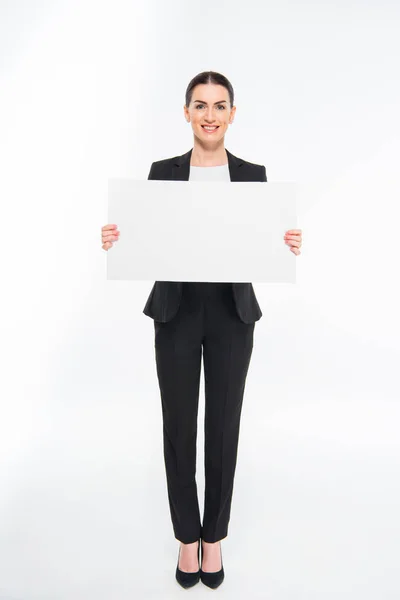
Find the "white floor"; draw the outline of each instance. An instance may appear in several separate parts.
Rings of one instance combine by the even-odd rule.
[[[229,533],[222,546],[226,578],[216,593],[222,597],[281,600],[398,600],[400,593],[398,570],[400,551],[400,494],[398,449],[395,438],[399,420],[387,421],[399,410],[391,398],[358,397],[356,392],[327,395],[317,388],[287,404],[278,389],[257,387],[257,359],[254,378],[249,379],[242,416],[241,434]],[[115,437],[116,415],[102,403],[95,412],[73,401],[29,449],[3,471],[0,542],[0,600],[107,600],[178,598],[184,591],[174,579],[179,544],[173,535],[169,512],[162,455],[158,398],[155,394],[139,398],[149,409],[141,412],[141,421],[121,422],[121,436]],[[203,431],[200,425],[204,415],[202,374],[198,440],[198,487],[201,510],[203,505]],[[200,583],[188,592],[195,598],[213,592]],[[381,420],[370,409],[379,401]],[[261,418],[256,419],[261,403],[265,406]],[[136,440],[141,435],[141,452]]]

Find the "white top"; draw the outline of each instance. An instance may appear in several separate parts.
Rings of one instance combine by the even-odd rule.
[[[231,181],[230,177],[229,166],[229,162],[224,165],[214,166],[207,167],[195,166],[190,165],[189,181]]]

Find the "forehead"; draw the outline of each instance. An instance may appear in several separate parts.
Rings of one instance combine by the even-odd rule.
[[[227,89],[222,85],[209,83],[210,84],[198,84],[193,90],[192,97],[192,101],[199,100],[214,102],[221,100],[225,100],[229,101],[229,93]]]

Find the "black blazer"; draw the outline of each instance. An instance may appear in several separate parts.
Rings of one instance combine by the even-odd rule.
[[[177,312],[180,304],[182,289],[182,282],[156,281],[153,286],[142,313],[157,321],[166,322],[172,319]],[[157,161],[152,163],[148,177],[152,180],[176,180],[189,181],[191,150],[182,155]],[[232,283],[233,295],[238,316],[245,323],[253,323],[261,318],[262,314],[251,283]],[[248,162],[233,155],[225,148],[228,158],[230,178],[232,182],[258,181],[267,182],[265,166]]]

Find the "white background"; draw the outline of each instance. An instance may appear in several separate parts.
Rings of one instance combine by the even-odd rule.
[[[141,313],[153,284],[106,281],[106,254],[101,247],[101,226],[106,223],[108,177],[147,178],[152,161],[185,153],[193,146],[192,128],[183,118],[184,93],[191,78],[207,68],[225,73],[235,88],[236,117],[226,136],[225,147],[237,156],[266,166],[268,181],[294,181],[309,187],[308,209],[299,224],[303,232],[302,253],[296,259],[298,284],[254,286],[264,316],[256,323],[253,354],[246,386],[229,535],[222,543],[226,579],[218,592],[221,597],[284,600],[393,600],[399,598],[398,557],[400,553],[399,394],[398,240],[399,236],[399,4],[394,0],[318,2],[170,2],[4,1],[0,2],[0,129],[2,268],[1,319],[0,520],[0,596],[1,600],[175,598],[182,592],[174,578],[178,549],[170,521],[162,449],[161,405],[155,367],[153,321]],[[203,426],[204,390],[202,374],[198,446],[198,491],[203,508]],[[191,593],[201,598],[208,590],[200,583]]]

